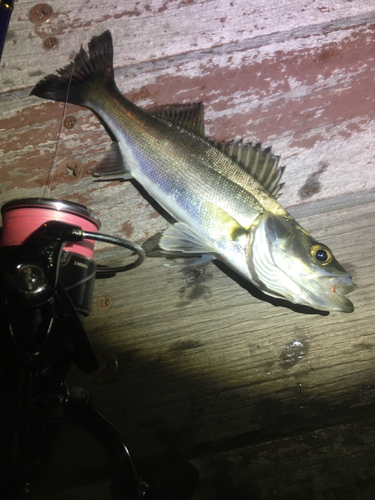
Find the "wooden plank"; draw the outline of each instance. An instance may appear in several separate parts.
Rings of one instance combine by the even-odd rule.
[[[232,45],[201,54],[195,61],[188,56],[119,69],[116,76],[120,89],[141,106],[149,106],[174,102],[203,100],[206,105],[207,132],[217,139],[241,137],[255,142],[272,143],[277,154],[281,154],[288,167],[285,176],[286,184],[281,202],[290,207],[340,196],[344,199],[356,193],[364,193],[365,200],[375,196],[375,177],[373,173],[374,128],[373,69],[373,32],[371,23],[367,22],[340,30],[333,29],[306,37],[299,35],[291,39],[286,37],[259,47],[233,51]],[[1,181],[3,202],[16,197],[43,195],[69,199],[88,205],[101,217],[105,230],[140,241],[165,228],[166,224],[130,185],[93,184],[86,173],[100,158],[110,141],[92,113],[74,106],[47,102],[15,94],[13,99],[5,93],[0,124],[2,159]],[[82,169],[73,183],[65,175],[66,161],[77,163]],[[72,114],[79,120],[75,129],[67,130],[62,125],[63,117]]]
[[[318,430],[313,430],[287,437],[266,441],[254,442],[250,445],[242,443],[234,450],[216,451],[214,455],[204,455],[192,461],[200,473],[200,482],[192,500],[205,500],[233,498],[247,499],[252,498],[261,498],[262,500],[291,499],[329,498],[333,495],[341,500],[371,500],[374,494],[373,453],[375,440],[373,419],[361,419],[351,423]],[[87,436],[67,426],[57,444],[58,457],[54,456],[43,476],[43,482],[36,485],[33,497],[37,500],[64,500],[68,498],[74,500],[84,498],[88,500],[114,499],[119,498],[110,493],[110,483],[100,452]],[[85,461],[77,460],[77,447],[86,447]],[[67,461],[70,465],[69,476],[65,471]],[[74,440],[75,446],[71,445]]]
[[[272,300],[263,301],[211,264],[203,271],[163,267],[162,259],[149,259],[139,268],[109,280],[97,280],[95,296],[109,296],[113,306],[105,312],[94,308],[85,325],[97,353],[114,355],[120,364],[117,376],[107,383],[79,374],[76,369],[71,371],[69,382],[87,387],[95,404],[126,436],[133,451],[141,461],[155,459],[162,453],[173,452],[191,459],[201,472],[202,480],[195,499],[215,498],[222,479],[226,495],[237,490],[249,493],[260,490],[266,499],[278,494],[301,494],[307,489],[323,495],[333,488],[343,500],[356,489],[360,480],[371,492],[374,400],[374,354],[372,304],[375,290],[372,278],[374,233],[369,231],[375,213],[375,203],[302,219],[303,225],[325,239],[354,274],[359,289],[351,294],[356,308],[353,314],[303,314]],[[49,466],[43,494],[51,498],[64,498],[68,491],[73,500],[84,492],[88,499],[98,499],[109,487],[103,457],[96,443],[80,431],[67,426],[61,435],[54,459]],[[112,261],[120,252],[100,252],[97,259]],[[345,474],[346,486],[340,483]]]
[[[256,444],[250,447],[240,447],[234,452],[223,452],[215,455],[214,459],[206,457],[195,462],[203,472],[199,489],[193,500],[231,498],[291,499],[330,498],[338,498],[342,500],[350,500],[354,498],[365,500],[372,498],[375,492],[373,469],[373,452],[374,424],[373,420],[361,421],[354,423],[335,427]]]
[[[30,21],[30,10],[35,4],[27,0],[16,2],[2,61],[2,68],[8,71],[2,73],[1,88],[5,91],[26,87],[37,82],[40,76],[49,72],[52,67],[60,65],[93,35],[110,28],[114,32],[115,45],[120,48],[116,67],[205,50],[230,44],[237,44],[252,39],[263,38],[282,32],[290,36],[290,32],[306,29],[307,33],[314,25],[316,31],[322,32],[339,26],[345,26],[351,17],[351,25],[373,18],[373,4],[365,0],[353,2],[336,2],[332,0],[307,0],[302,4],[297,0],[279,2],[263,0],[252,3],[235,2],[228,0],[194,0],[185,2],[158,0],[128,0],[125,5],[115,2],[105,3],[95,0],[78,2],[55,0],[52,4],[53,12],[48,22],[36,25]],[[43,43],[49,37],[56,37],[57,45],[49,51],[44,48]]]

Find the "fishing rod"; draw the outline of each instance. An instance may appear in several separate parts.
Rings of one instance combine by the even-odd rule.
[[[10,20],[14,7],[14,0],[0,0],[0,62],[5,44],[5,41],[8,30]]]

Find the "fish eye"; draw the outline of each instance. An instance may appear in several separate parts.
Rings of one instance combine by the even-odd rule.
[[[311,248],[311,254],[315,261],[324,266],[325,265],[329,264],[331,262],[333,257],[332,254],[328,248],[318,244],[319,245],[313,245]]]

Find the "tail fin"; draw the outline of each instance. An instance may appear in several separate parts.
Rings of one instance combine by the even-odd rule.
[[[84,94],[84,90],[87,84],[99,78],[108,82],[114,83],[113,58],[113,49],[111,31],[107,30],[99,36],[93,37],[88,46],[89,56],[82,47],[72,62],[65,67],[57,71],[58,75],[52,74],[46,77],[35,85],[30,94],[43,98],[53,100],[67,102],[80,105],[86,105]]]

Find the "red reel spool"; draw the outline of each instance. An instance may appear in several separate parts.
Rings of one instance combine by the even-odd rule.
[[[66,243],[61,253],[59,273],[59,277],[70,296],[78,312],[88,316],[91,307],[95,277],[109,277],[128,270],[138,266],[144,261],[145,253],[141,246],[135,243],[116,237],[98,233],[101,224],[99,219],[89,210],[84,206],[73,202],[39,198],[27,198],[25,199],[13,200],[5,204],[1,209],[3,220],[2,233],[0,239],[0,247],[21,246],[31,234],[48,221],[58,221],[81,227],[84,238],[81,242]],[[132,262],[117,267],[97,266],[93,258],[95,240],[119,246],[133,251],[131,258]],[[137,254],[137,258],[134,262],[133,255]]]
[[[3,224],[0,242],[0,247],[19,246],[36,230],[45,223],[49,221],[58,221],[80,227],[84,231],[96,234],[101,225],[99,220],[92,212],[82,205],[73,202],[51,199],[27,198],[25,199],[13,200],[5,204],[1,209]],[[96,270],[96,264],[93,259],[94,249],[94,240],[85,239],[79,242],[68,243],[64,245],[60,260],[59,276],[78,312],[86,316],[90,313],[92,301]]]
[[[93,232],[97,232],[101,224],[98,218],[89,210],[85,206],[69,201],[61,201],[52,199],[30,198],[13,200],[5,204],[1,209],[3,220],[3,227],[0,242],[0,247],[20,245],[25,241],[27,237],[37,229],[44,223],[51,220],[61,221],[81,227],[83,231]],[[83,240],[82,242],[74,243],[67,243],[63,249],[93,259],[94,243],[92,240]]]

